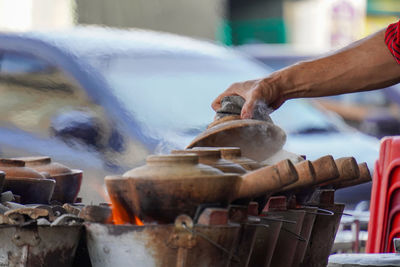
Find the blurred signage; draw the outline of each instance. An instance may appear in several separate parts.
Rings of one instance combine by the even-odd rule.
[[[74,0],[0,0],[0,30],[7,31],[23,31],[30,30],[53,29],[67,27],[74,24]]]
[[[291,1],[285,2],[284,11],[285,20],[288,28],[288,41],[297,45],[308,46],[315,49],[323,51],[334,49],[344,46],[360,38],[365,35],[366,5],[366,0],[304,0],[300,1]]]

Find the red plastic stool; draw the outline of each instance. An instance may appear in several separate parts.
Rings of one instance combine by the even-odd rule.
[[[390,208],[395,208],[390,206],[391,194],[398,188],[400,180],[400,171],[398,171],[400,166],[400,137],[386,137],[381,142],[379,158],[376,163],[373,178],[373,182],[371,194],[370,215],[370,219],[368,228],[369,234],[367,243],[366,252],[371,253],[379,253],[385,251],[386,239],[390,239],[391,233],[390,229],[388,229]],[[392,229],[397,228],[397,225],[391,225]],[[397,219],[395,223],[397,224]],[[389,237],[387,238],[389,232]]]

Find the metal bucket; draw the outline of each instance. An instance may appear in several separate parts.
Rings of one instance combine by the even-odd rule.
[[[252,254],[251,255],[249,266],[261,266],[265,267],[269,266],[274,252],[275,248],[280,232],[282,225],[281,217],[271,218],[264,218],[260,217],[261,219],[260,225],[257,226],[256,238]]]
[[[232,263],[228,266],[237,267],[245,267],[249,266],[250,257],[252,253],[256,238],[256,234],[258,226],[259,225],[251,224],[242,224],[242,226],[241,230],[239,234],[239,239],[238,244],[235,250],[234,249],[234,254],[238,257],[239,261],[232,261]]]
[[[331,216],[321,215],[317,215],[314,224],[310,238],[303,261],[301,266],[306,267],[310,266],[321,267],[327,266],[329,256],[331,252],[336,234],[339,226],[341,217],[343,213],[344,208],[344,204],[334,204],[332,205],[321,205],[320,207],[327,210],[330,210],[334,214]]]
[[[305,215],[305,211],[301,210],[289,210],[285,211],[271,211],[265,214],[266,218],[280,216],[286,221],[284,221],[275,247],[273,256],[271,261],[270,266],[288,267],[292,267],[293,260],[296,253],[298,242],[305,242],[305,239],[300,235]]]
[[[303,242],[298,242],[298,243],[295,255],[292,264],[293,267],[301,266],[300,265],[304,258],[308,244],[312,231],[315,219],[317,215],[322,215],[329,216],[332,214],[322,213],[324,212],[319,212],[318,208],[314,207],[306,207],[302,209],[306,212],[304,218],[302,228],[300,234],[300,236],[304,238],[306,240]]]
[[[55,267],[72,266],[76,250],[79,240],[82,228],[81,226],[29,226],[25,227],[9,226],[0,227],[0,266],[7,266],[30,267],[44,266]]]
[[[146,225],[142,226],[124,225],[85,224],[87,236],[87,243],[92,265],[95,267],[103,267],[130,266],[135,265],[143,267],[164,266],[229,266],[232,261],[239,260],[233,253],[234,249],[237,244],[237,239],[240,227],[239,225],[208,226],[202,225],[193,225],[190,219],[182,219],[180,215],[176,220],[175,225],[171,224],[163,225]]]

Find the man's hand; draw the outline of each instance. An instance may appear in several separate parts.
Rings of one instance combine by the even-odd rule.
[[[253,80],[242,82],[234,83],[226,90],[215,99],[212,104],[212,108],[216,111],[221,107],[220,103],[223,97],[231,95],[238,95],[242,97],[246,100],[241,112],[241,119],[248,119],[252,117],[254,109],[257,103],[261,101],[267,104],[270,108],[276,109],[282,105],[285,100],[278,87],[277,82],[277,76],[271,75],[271,76],[263,79]]]
[[[278,71],[265,78],[261,79],[235,83],[215,99],[212,104],[212,108],[215,110],[219,109],[221,100],[224,96],[235,95],[239,95],[246,100],[241,112],[241,118],[251,118],[256,104],[259,100],[265,103],[271,108],[276,109],[282,105],[287,99],[310,97],[317,97],[372,90],[386,87],[400,82],[400,66],[394,59],[387,47],[384,41],[385,37],[385,29],[350,45],[329,55],[314,60],[301,62]]]

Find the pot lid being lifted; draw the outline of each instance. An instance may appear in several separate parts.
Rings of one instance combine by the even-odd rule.
[[[229,120],[215,125],[209,128],[195,138],[186,148],[209,146],[207,147],[240,147],[243,156],[253,159],[257,161],[262,161],[274,154],[282,148],[286,141],[286,134],[281,128],[272,123],[266,121],[247,119],[241,120]]]

